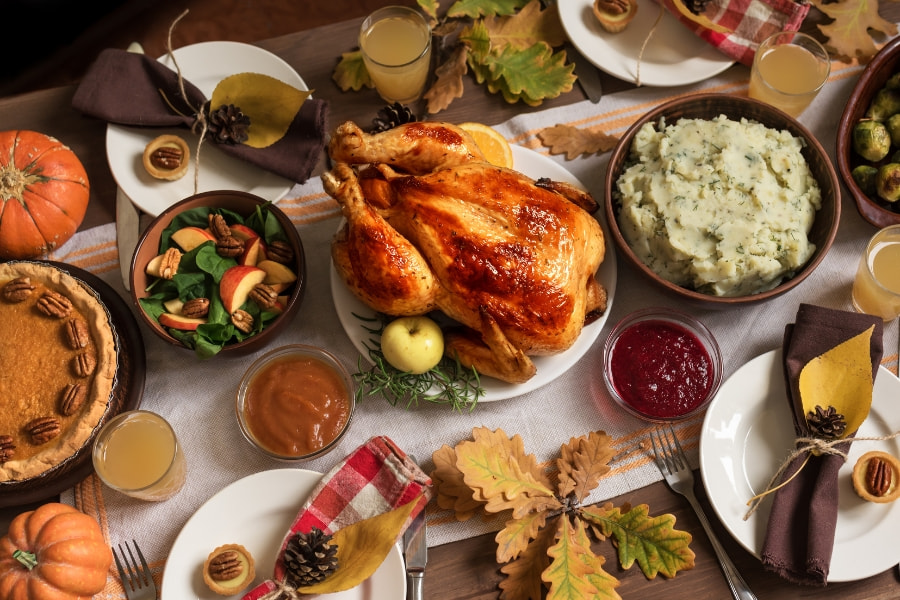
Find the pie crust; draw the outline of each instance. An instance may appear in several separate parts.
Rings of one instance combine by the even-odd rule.
[[[241,544],[227,544],[215,548],[209,555],[203,566],[203,579],[207,586],[217,594],[228,596],[237,594],[249,585],[255,579],[255,562],[251,554]],[[235,553],[231,558],[235,559],[240,565],[240,573],[228,579],[220,579],[213,575],[213,560],[227,552]]]
[[[70,458],[88,442],[107,410],[114,382],[117,365],[115,336],[107,309],[91,290],[70,275],[51,265],[34,262],[8,262],[0,265],[0,437],[12,437],[12,456],[0,463],[0,482],[28,480],[49,470]],[[48,314],[41,310],[42,298],[49,292],[55,293],[72,303],[66,315]],[[59,433],[47,441],[35,440],[29,427],[35,419],[58,421]],[[7,283],[25,277],[34,288],[18,301],[7,296]],[[63,414],[66,394],[75,386],[82,386],[83,399],[70,415]],[[77,325],[81,333],[74,342],[70,329]]]
[[[859,496],[865,500],[876,503],[889,503],[900,497],[900,460],[886,452],[878,451],[868,451],[859,458],[854,466],[851,477],[853,487]],[[879,494],[870,489],[866,480],[869,463],[876,459],[882,461],[889,472],[889,484],[883,493]]]
[[[146,146],[142,156],[142,163],[146,171],[154,178],[171,181],[179,179],[185,175],[188,169],[190,157],[190,151],[186,141],[177,135],[166,134],[157,137],[150,141]],[[169,156],[162,159],[154,155],[161,152],[168,152]]]

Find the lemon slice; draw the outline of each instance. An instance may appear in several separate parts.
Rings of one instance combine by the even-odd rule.
[[[512,168],[513,164],[513,157],[511,147],[505,138],[498,132],[494,129],[486,125],[475,122],[467,122],[459,125],[459,127],[467,132],[472,136],[488,162],[496,166],[508,168]]]

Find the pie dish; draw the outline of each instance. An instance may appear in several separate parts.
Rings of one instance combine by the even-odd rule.
[[[116,337],[109,312],[95,292],[60,268],[44,263],[23,261],[0,264],[0,364],[8,366],[0,380],[0,448],[0,482],[23,481],[37,477],[68,460],[87,444],[107,411],[117,372]]]

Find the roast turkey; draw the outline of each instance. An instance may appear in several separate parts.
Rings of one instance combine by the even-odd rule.
[[[594,277],[604,257],[605,244],[601,227],[591,214],[597,207],[590,195],[570,185],[540,179],[488,164],[468,133],[448,123],[428,122],[413,123],[370,135],[350,121],[337,128],[328,146],[333,168],[322,176],[324,188],[340,205],[346,221],[333,240],[332,257],[336,270],[352,292],[373,310],[402,317],[440,311],[461,326],[445,330],[445,352],[482,373],[514,384],[527,381],[537,372],[531,356],[560,353],[573,345],[588,318],[601,314],[606,308],[606,292]]]

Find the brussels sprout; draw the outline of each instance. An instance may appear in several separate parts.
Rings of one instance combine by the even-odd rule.
[[[862,192],[868,196],[873,196],[877,193],[876,182],[876,178],[878,170],[876,167],[869,165],[859,165],[853,169],[851,173],[852,177]]]
[[[892,144],[895,146],[900,146],[900,113],[891,116],[885,121],[885,125],[887,128],[891,138]]]
[[[900,163],[889,163],[880,167],[876,176],[876,187],[878,196],[890,203],[900,200]]]
[[[900,72],[899,72],[892,75],[885,83],[884,88],[889,89],[900,89]]]
[[[872,162],[877,162],[883,159],[890,152],[891,138],[887,128],[883,123],[872,120],[862,120],[855,125],[852,134],[853,147],[855,152],[860,156],[865,159]]]
[[[894,114],[900,112],[900,89],[895,89],[881,88],[875,95],[868,108],[866,115],[869,118],[878,121],[884,121]]]

